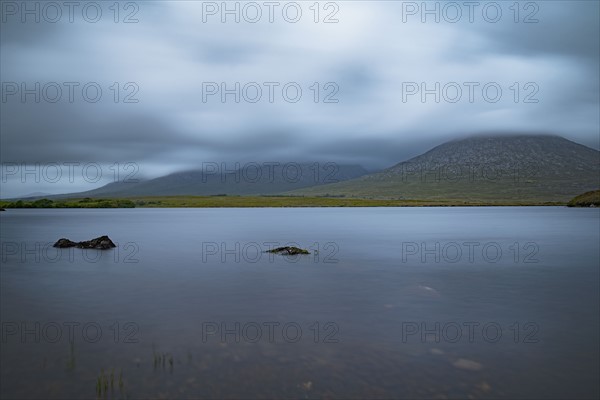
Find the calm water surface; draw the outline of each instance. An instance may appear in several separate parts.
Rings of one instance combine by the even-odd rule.
[[[599,320],[600,210],[553,207],[501,208],[378,208],[37,210],[10,210],[1,213],[0,315],[2,324],[0,392],[1,398],[272,398],[464,398],[597,398],[599,394]],[[56,239],[85,240],[107,234],[119,247],[106,251],[51,248]],[[261,253],[273,246],[293,243],[310,250],[311,254],[292,258]],[[103,370],[108,386],[98,397],[97,381]]]

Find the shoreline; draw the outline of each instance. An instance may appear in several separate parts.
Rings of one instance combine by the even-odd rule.
[[[9,209],[47,209],[70,208],[76,209],[85,208],[245,208],[328,208],[401,207],[521,207],[544,206],[567,206],[568,201],[530,201],[509,200],[487,201],[483,200],[475,201],[466,201],[454,199],[446,200],[375,199],[353,198],[313,197],[285,196],[154,196],[150,197],[116,198],[108,199],[59,199],[53,200],[45,199],[12,201],[0,200],[0,208]]]

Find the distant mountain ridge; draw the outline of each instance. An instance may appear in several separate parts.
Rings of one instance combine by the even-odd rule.
[[[246,164],[236,169],[228,169],[215,164],[215,168],[204,170],[195,170],[179,172],[156,178],[137,182],[115,182],[93,190],[56,196],[54,198],[63,198],[88,197],[92,198],[103,197],[117,198],[143,196],[196,196],[219,195],[270,195],[306,187],[331,183],[356,178],[367,174],[367,170],[358,165],[341,165],[334,163],[252,163]]]
[[[600,188],[600,152],[558,136],[513,134],[499,136],[476,136],[453,140],[437,146],[422,154],[375,173],[369,173],[361,166],[330,163],[275,163],[271,165],[249,164],[237,170],[195,170],[179,172],[135,183],[115,182],[90,191],[51,196],[47,198],[129,198],[155,196],[273,195],[310,196],[444,201],[459,204],[467,202],[525,204],[560,202],[564,204],[576,195]]]
[[[566,202],[579,193],[600,188],[600,152],[558,136],[542,135],[505,135],[501,136],[478,136],[450,141],[435,147],[427,152],[379,172],[343,182],[298,190],[290,193],[296,195],[415,199],[438,199],[462,201],[480,200],[485,201],[549,201]]]

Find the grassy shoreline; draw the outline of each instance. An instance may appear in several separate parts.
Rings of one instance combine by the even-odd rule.
[[[594,191],[590,191],[577,196],[570,201],[567,205],[570,207],[600,207],[600,190],[596,190]]]
[[[509,201],[468,201],[452,199],[446,200],[422,200],[388,199],[343,198],[325,197],[275,196],[154,196],[152,197],[139,197],[123,199],[75,199],[53,200],[43,199],[32,201],[0,201],[0,208],[159,208],[264,208],[305,207],[428,207],[503,206],[565,206],[565,202]]]

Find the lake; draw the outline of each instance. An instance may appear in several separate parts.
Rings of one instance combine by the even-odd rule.
[[[0,305],[2,329],[0,371],[2,398],[368,398],[599,398],[599,320],[600,210],[551,207],[443,208],[305,208],[243,209],[13,209],[0,213],[1,234]],[[119,246],[111,250],[54,249],[51,244],[63,237],[76,241],[88,240],[106,234]],[[291,257],[264,253],[268,249],[289,244],[308,249],[312,254]]]

